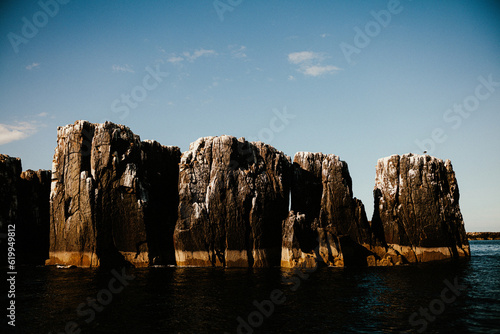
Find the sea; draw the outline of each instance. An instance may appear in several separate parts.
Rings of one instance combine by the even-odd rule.
[[[16,310],[15,327],[7,325],[5,333],[268,333],[500,333],[500,241],[470,241],[472,259],[396,267],[285,269],[277,268],[249,269],[153,267],[149,268],[116,268],[112,270],[46,267],[18,267],[16,279]]]

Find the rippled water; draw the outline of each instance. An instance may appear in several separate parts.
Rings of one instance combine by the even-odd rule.
[[[471,241],[471,261],[462,261],[402,267],[350,269],[322,268],[310,273],[275,268],[255,270],[208,268],[162,268],[128,269],[125,274],[135,276],[119,291],[123,284],[113,280],[111,287],[116,293],[109,292],[109,284],[114,276],[108,272],[86,269],[58,269],[50,267],[19,268],[17,280],[17,333],[62,333],[80,329],[82,333],[322,333],[406,333],[422,331],[429,333],[500,333],[500,241]],[[450,290],[442,291],[454,282],[461,288],[455,294]],[[108,305],[97,304],[100,312],[93,311],[87,303],[100,303]],[[428,318],[420,314],[420,308],[430,308]],[[255,304],[264,306],[261,312]],[[270,302],[272,296],[278,304]]]

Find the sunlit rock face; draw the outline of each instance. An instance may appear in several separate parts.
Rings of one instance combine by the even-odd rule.
[[[175,250],[177,265],[182,266],[266,267],[280,264],[281,242],[281,222],[287,217],[289,204],[289,190],[291,165],[289,158],[269,145],[259,142],[249,143],[242,138],[238,139],[230,136],[200,138],[182,155],[179,176],[179,205],[178,218],[174,235]]]
[[[49,211],[50,171],[42,170],[35,171],[29,170],[22,172],[21,159],[0,154],[0,232],[8,237],[10,230],[15,239],[15,246],[16,264],[43,264],[48,255]],[[5,252],[1,256],[3,263],[7,261]]]
[[[50,225],[50,248],[48,264],[63,264],[90,267],[102,265],[106,266],[123,265],[143,266],[156,263],[162,264],[174,262],[173,244],[170,240],[175,224],[178,200],[177,187],[180,150],[176,147],[166,147],[152,141],[143,141],[127,127],[107,122],[103,124],[93,124],[86,121],[78,121],[73,124],[58,128],[57,144],[53,161],[50,201],[51,218]]]
[[[375,206],[372,224],[377,225],[384,231],[385,243],[409,262],[422,262],[470,256],[469,246],[459,205],[459,190],[453,169],[449,160],[445,161],[426,155],[405,154],[401,156],[395,155],[378,160],[376,171],[376,182],[374,192]]]
[[[366,218],[364,207],[360,200],[353,197],[352,190],[352,182],[346,163],[333,154],[326,155],[321,153],[299,152],[294,156],[292,190],[292,210],[283,225],[282,259],[281,263],[282,267],[313,266],[321,263],[332,266],[368,265],[369,256],[374,256],[373,249],[383,246],[375,237]]]

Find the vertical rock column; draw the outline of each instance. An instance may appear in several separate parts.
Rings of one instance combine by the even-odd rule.
[[[50,171],[41,170],[35,171],[29,170],[22,172],[21,159],[0,154],[0,232],[2,236],[0,243],[4,246],[7,242],[9,224],[15,233],[16,264],[43,264],[48,257],[49,231],[49,204],[50,182]],[[2,263],[6,266],[6,250],[1,255]]]
[[[19,185],[19,205],[21,209],[19,211],[19,227],[18,232],[20,236],[18,240],[19,252],[20,261],[24,263],[37,264],[43,264],[48,257],[49,252],[50,205],[49,201],[51,180],[51,171],[45,170],[40,170],[36,171],[28,170],[21,173]]]
[[[410,262],[422,262],[445,259],[470,256],[470,250],[459,205],[459,193],[454,171],[449,160],[444,161],[428,155],[420,155],[406,154],[401,156],[395,155],[378,160],[376,171],[376,182],[374,191],[375,207],[372,224],[380,226],[383,230],[385,239],[388,245],[402,255]]]
[[[261,142],[251,143],[229,136],[201,138],[191,144],[189,150],[182,155],[179,176],[179,213],[174,235],[177,265],[190,266],[261,267],[279,265],[281,244],[281,221],[286,218],[288,212],[290,173],[290,159],[272,147]]]
[[[0,258],[2,266],[7,265],[7,234],[9,225],[15,225],[18,221],[18,215],[19,211],[18,198],[19,176],[22,171],[21,162],[20,158],[14,158],[6,155],[0,154],[0,235],[2,238],[0,241],[2,246],[1,251]]]
[[[172,193],[176,187],[178,175],[176,171],[181,151],[176,147],[166,147],[151,141],[143,142],[126,127],[107,122],[103,124],[94,124],[84,121],[78,121],[74,124],[58,128],[58,144],[54,154],[51,194],[51,212],[50,257],[46,264],[60,263],[81,266],[128,264],[140,266],[156,263],[173,263],[173,247],[170,247],[168,231],[174,228],[178,200]]]
[[[352,195],[352,183],[347,164],[334,155],[325,155],[321,153],[299,152],[294,156],[292,192],[292,211],[287,219],[283,224],[283,244],[281,265],[285,267],[293,267],[303,265],[310,266],[320,262],[333,266],[356,265],[367,265],[367,258],[371,253],[370,248],[377,245],[369,226],[363,204]]]

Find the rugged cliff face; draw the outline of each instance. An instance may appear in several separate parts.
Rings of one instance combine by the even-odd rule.
[[[179,182],[180,203],[174,237],[177,265],[217,266],[236,267],[259,267],[279,265],[281,244],[281,223],[288,213],[290,174],[291,165],[287,156],[270,146],[260,142],[250,143],[244,140],[229,136],[201,138],[191,144],[189,150],[182,155],[180,167]]]
[[[422,262],[457,257],[469,256],[470,252],[459,204],[459,195],[458,186],[452,166],[449,160],[445,162],[429,155],[420,155],[406,154],[401,156],[395,155],[378,160],[376,171],[376,183],[374,191],[375,207],[372,224],[382,226],[384,233],[385,242],[410,262]]]
[[[324,263],[331,266],[358,265],[366,265],[368,256],[373,254],[369,249],[381,246],[381,242],[376,239],[367,220],[363,204],[352,195],[352,183],[347,164],[334,155],[325,155],[321,153],[299,152],[294,156],[292,191],[292,211],[283,225],[283,244],[281,265],[285,267],[291,267],[303,265],[309,266]]]
[[[140,266],[156,263],[173,263],[173,248],[169,238],[175,224],[178,199],[176,190],[180,150],[176,147],[166,147],[151,141],[141,142],[139,136],[133,134],[128,127],[107,122],[103,124],[94,124],[84,121],[78,121],[71,125],[58,128],[58,143],[54,154],[50,200],[51,219],[50,240],[50,257],[46,264],[68,264],[82,266],[113,265],[122,263]]]
[[[142,141],[125,126],[109,123],[95,124],[79,121],[59,128],[52,171],[22,171],[20,160],[0,154],[0,236],[6,237],[8,224],[16,224],[19,262],[40,263],[48,256],[47,264],[62,264],[82,266],[99,266],[169,264],[188,266],[260,267],[279,265],[286,267],[326,265],[333,266],[393,265],[470,256],[469,247],[459,206],[459,192],[451,162],[424,155],[396,155],[378,160],[375,191],[375,208],[372,221],[368,223],[363,204],[352,195],[352,183],[347,164],[334,155],[300,152],[295,155],[293,165],[288,157],[274,148],[261,142],[252,143],[229,136],[199,138],[181,157],[179,148],[163,146],[154,141]],[[293,201],[289,212],[289,195]]]
[[[10,229],[15,231],[16,264],[43,264],[48,255],[49,237],[49,204],[50,182],[50,171],[41,170],[37,171],[30,170],[22,172],[21,159],[0,154],[0,241],[4,246],[7,242],[9,224],[16,227]],[[2,263],[6,263],[6,251],[1,254]]]

